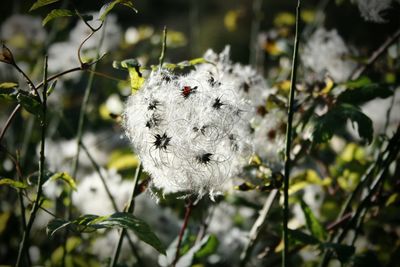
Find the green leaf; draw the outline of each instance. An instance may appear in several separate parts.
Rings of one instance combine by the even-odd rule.
[[[14,89],[18,87],[18,83],[10,82],[4,82],[0,84],[0,89]]]
[[[355,247],[353,246],[344,245],[340,244],[327,242],[327,243],[320,244],[323,249],[330,249],[334,250],[335,253],[340,262],[343,263],[347,262],[354,254],[355,252]]]
[[[85,215],[78,218],[72,221],[66,221],[58,219],[51,221],[47,226],[47,231],[48,235],[52,236],[56,232],[61,229],[68,226],[73,227],[73,229],[79,232],[90,232],[98,229],[111,228],[123,228],[128,229],[134,231],[137,237],[154,248],[161,253],[165,255],[165,247],[154,233],[148,224],[132,215],[131,213],[122,212],[118,212],[108,216]]]
[[[311,235],[305,233],[299,230],[296,230],[288,229],[288,234],[290,243],[294,245],[299,244],[312,245],[316,245],[320,243],[320,241],[315,237]]]
[[[12,187],[16,189],[24,189],[28,187],[28,185],[22,182],[7,178],[1,178],[0,181],[0,186],[3,185],[7,185]]]
[[[16,101],[16,97],[18,92],[17,87],[18,89],[18,85],[17,83],[9,82],[5,82],[0,84],[0,99],[2,99],[10,101]]]
[[[324,228],[315,216],[312,211],[310,207],[302,200],[301,201],[301,207],[305,217],[307,227],[311,234],[313,236],[319,240],[322,240],[320,241],[326,240],[327,236],[327,234]]]
[[[42,116],[43,112],[41,104],[35,97],[35,96],[29,94],[23,91],[20,91],[17,95],[17,100],[25,110],[26,110],[30,113],[36,115],[40,117]]]
[[[37,0],[31,7],[29,11],[32,11],[41,7],[54,3],[60,1],[58,0]]]
[[[219,243],[218,238],[214,235],[208,235],[203,238],[203,241],[206,237],[207,239],[207,240],[195,254],[195,258],[201,258],[206,257],[215,253],[218,247]]]
[[[64,172],[56,172],[58,173],[54,173],[49,179],[50,181],[61,180],[68,184],[75,192],[77,189],[77,188],[76,184],[74,180],[68,173]]]
[[[114,7],[118,4],[120,4],[128,7],[134,11],[136,13],[138,13],[137,8],[136,10],[131,0],[115,0],[102,6],[99,13],[100,15],[99,19],[102,21],[104,21],[109,12],[111,12]]]
[[[181,257],[180,257],[178,262],[176,264],[177,267],[188,267],[192,266],[193,261],[195,257],[210,255],[208,253],[212,254],[216,249],[218,245],[218,241],[215,236],[207,235],[203,237],[203,238],[200,242],[196,244],[188,251]]]
[[[373,137],[373,125],[371,119],[363,113],[361,112],[359,108],[355,106],[350,104],[343,103],[336,106],[322,116],[319,117],[314,127],[313,138],[314,142],[319,143],[326,142],[330,140],[335,132],[339,129],[344,128],[345,125],[348,119],[353,123],[351,124],[357,123],[358,133],[361,138],[366,139],[370,144]]]
[[[346,88],[350,89],[354,89],[359,88],[372,84],[372,82],[368,77],[364,76],[363,76],[359,78],[358,79],[349,81],[343,84]]]
[[[393,95],[393,91],[391,90],[387,87],[376,84],[371,84],[355,89],[349,89],[340,94],[337,99],[337,102],[348,103],[349,103],[357,105],[364,103],[376,98],[386,98],[392,95]]]
[[[56,18],[63,17],[68,17],[76,15],[76,13],[70,10],[66,9],[54,9],[49,13],[48,13],[46,17],[43,19],[42,24],[44,26],[50,21]]]

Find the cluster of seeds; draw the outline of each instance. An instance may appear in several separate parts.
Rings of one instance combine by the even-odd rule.
[[[142,88],[128,99],[124,114],[124,125],[127,135],[133,144],[135,151],[143,162],[144,170],[151,175],[153,186],[162,190],[164,194],[175,193],[181,193],[185,195],[195,195],[200,198],[207,194],[213,199],[215,195],[219,194],[232,185],[233,178],[240,174],[254,151],[255,132],[260,136],[260,131],[251,127],[252,118],[259,116],[258,121],[262,119],[258,113],[260,109],[264,108],[266,99],[271,92],[267,87],[264,78],[250,67],[232,63],[229,58],[229,47],[221,53],[217,54],[210,50],[205,53],[204,58],[209,62],[198,66],[186,75],[176,75],[167,70],[161,70],[153,71],[147,79]],[[257,140],[266,141],[258,136]]]

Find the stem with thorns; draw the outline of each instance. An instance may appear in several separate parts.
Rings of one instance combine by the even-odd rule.
[[[298,54],[299,41],[300,13],[300,0],[298,0],[297,4],[296,13],[296,25],[294,47],[292,66],[291,79],[290,91],[289,95],[288,114],[288,119],[286,133],[285,157],[284,174],[284,197],[283,220],[283,229],[282,233],[284,245],[284,248],[282,252],[282,266],[285,267],[289,266],[288,261],[289,244],[288,233],[289,206],[288,198],[289,198],[288,190],[289,192],[289,179],[291,167],[291,160],[290,155],[292,140],[292,135],[294,108],[294,101],[296,81]]]
[[[35,200],[31,210],[29,220],[27,224],[20,244],[16,265],[18,267],[22,265],[22,256],[24,255],[28,245],[30,232],[34,222],[37,212],[39,209],[41,204],[42,188],[44,176],[45,152],[46,123],[47,101],[47,55],[44,61],[44,72],[43,77],[44,85],[43,83],[42,102],[42,111],[40,125],[41,123],[41,144],[40,148],[39,171],[39,176],[38,181],[37,192]]]

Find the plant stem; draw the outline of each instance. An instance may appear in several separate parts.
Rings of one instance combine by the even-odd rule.
[[[262,11],[261,13],[262,4],[263,0],[253,0],[253,8],[252,6],[253,12],[252,16],[253,15],[251,27],[251,33],[250,37],[249,50],[250,54],[249,59],[250,65],[255,68],[257,67],[257,55],[260,54],[260,50],[258,46],[258,37],[261,19],[262,19]]]
[[[92,71],[89,76],[87,85],[86,86],[81,108],[79,115],[78,126],[76,138],[76,143],[77,151],[72,164],[72,177],[76,177],[79,165],[79,159],[83,133],[85,121],[85,116],[90,97],[94,79],[94,73],[96,69],[97,63],[94,63],[91,67]],[[68,232],[67,228],[64,233],[63,248],[62,267],[65,266],[65,262],[67,253],[66,247]],[[68,198],[70,202],[67,209],[67,220],[71,220],[72,208],[72,192],[70,189],[68,193]],[[99,58],[100,54],[100,49],[104,40],[105,30],[106,27],[104,27],[98,44],[96,54],[96,58]],[[81,59],[80,54],[80,50],[82,45],[96,32],[92,30],[91,34],[82,42],[78,49],[78,57],[82,67],[84,65]]]
[[[288,201],[289,195],[288,193],[289,189],[289,179],[291,167],[291,160],[290,156],[292,140],[292,129],[294,110],[294,101],[296,81],[298,60],[299,35],[300,21],[300,0],[298,0],[297,4],[296,13],[296,24],[294,46],[293,58],[292,62],[291,81],[289,97],[288,110],[288,119],[286,133],[285,161],[284,170],[284,196],[283,219],[283,228],[282,237],[283,235],[284,248],[282,252],[282,266],[285,267],[289,266],[288,261],[289,242],[288,237],[288,229],[289,209],[289,205]]]
[[[172,266],[175,266],[179,258],[179,252],[180,248],[184,233],[187,227],[190,216],[191,213],[194,206],[193,203],[193,201],[190,197],[186,205],[186,209],[183,223],[179,233],[177,246],[175,256],[173,261]]]
[[[340,215],[349,208],[351,203],[355,196],[356,192],[361,190],[361,186],[358,186],[361,184],[365,185],[368,180],[376,175],[377,177],[370,187],[368,189],[368,195],[361,200],[356,210],[348,221],[343,228],[342,232],[338,235],[336,239],[336,243],[341,243],[346,236],[348,232],[351,228],[368,208],[368,204],[371,198],[378,188],[379,186],[387,176],[387,170],[392,162],[394,161],[399,153],[400,149],[400,125],[396,132],[389,142],[385,150],[378,157],[375,164],[371,166],[361,180],[359,184],[356,189],[347,200],[344,205],[344,207],[339,215]],[[332,256],[332,252],[328,249],[324,254],[320,266],[323,267],[327,267]],[[334,235],[332,235],[330,241],[334,241]]]
[[[278,190],[274,188],[270,193],[267,199],[264,204],[259,216],[253,225],[250,231],[249,236],[249,237],[243,251],[240,256],[240,266],[245,266],[251,254],[253,248],[258,238],[260,233],[263,229],[265,225],[266,219],[270,209],[271,209],[273,202],[278,194]]]
[[[24,255],[28,245],[30,232],[36,216],[41,204],[42,188],[44,175],[45,153],[46,124],[47,102],[47,55],[44,61],[44,72],[43,77],[44,85],[43,83],[42,102],[42,116],[40,121],[41,129],[41,144],[40,148],[39,171],[39,176],[38,181],[37,192],[35,200],[31,210],[29,220],[26,226],[20,245],[17,259],[16,266],[17,267],[21,266],[22,255]]]
[[[162,48],[161,53],[159,59],[159,69],[161,70],[165,57],[167,47],[166,43],[167,37],[167,28],[168,27],[164,26],[163,33],[163,37]]]
[[[369,67],[384,53],[390,45],[394,43],[399,37],[400,39],[400,28],[399,28],[379,47],[375,50],[365,63],[355,70],[351,76],[352,81],[353,80],[357,79],[363,74],[365,70]]]
[[[127,208],[127,212],[132,213],[134,212],[134,207],[135,207],[134,203],[135,199],[136,191],[140,175],[141,175],[142,169],[141,163],[139,162],[138,166],[137,166],[134,178],[133,184],[133,188],[129,203]],[[114,267],[117,265],[120,252],[121,249],[124,236],[126,233],[126,229],[122,229],[118,240],[117,245],[114,251],[113,257],[110,264],[110,267]]]

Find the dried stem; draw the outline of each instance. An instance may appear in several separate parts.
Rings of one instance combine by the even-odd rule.
[[[163,33],[163,37],[162,48],[161,53],[159,59],[159,69],[161,70],[165,57],[167,47],[166,43],[167,37],[167,28],[168,27],[164,26]]]
[[[351,76],[351,79],[354,80],[360,77],[368,67],[369,67],[386,51],[388,47],[392,44],[399,38],[400,38],[400,28],[399,28],[379,47],[376,49],[368,59],[365,64],[361,65],[359,68],[355,70]]]
[[[183,223],[179,233],[177,246],[175,256],[173,261],[172,266],[175,266],[178,261],[180,256],[179,253],[180,248],[184,233],[187,227],[190,216],[191,213],[194,206],[193,203],[193,201],[190,197],[186,205],[186,209]]]
[[[284,248],[282,252],[282,266],[285,267],[289,266],[288,261],[289,242],[288,237],[288,229],[289,209],[289,205],[288,201],[289,197],[288,190],[289,192],[289,179],[291,167],[291,161],[290,154],[291,150],[292,138],[294,107],[294,101],[296,81],[297,71],[297,63],[299,42],[300,12],[300,0],[298,0],[297,4],[296,13],[296,25],[294,47],[293,57],[292,64],[291,81],[289,97],[288,110],[288,117],[286,133],[285,161],[284,170],[284,186],[283,193],[284,197],[283,218],[283,228],[282,237],[283,235]]]
[[[242,253],[241,252],[240,261],[240,266],[245,266],[248,261],[252,251],[261,231],[262,231],[265,225],[266,219],[269,212],[275,199],[278,194],[278,190],[276,189],[271,191],[267,199],[264,204],[259,216],[253,225],[250,231],[248,240]]]
[[[20,244],[16,266],[17,267],[21,266],[22,264],[21,260],[28,246],[30,232],[36,216],[41,204],[42,188],[44,175],[45,153],[45,147],[46,125],[47,101],[47,55],[44,61],[43,87],[42,98],[42,115],[40,123],[41,127],[41,144],[40,149],[39,170],[39,174],[37,190],[36,198],[32,207],[28,223],[27,224]]]

